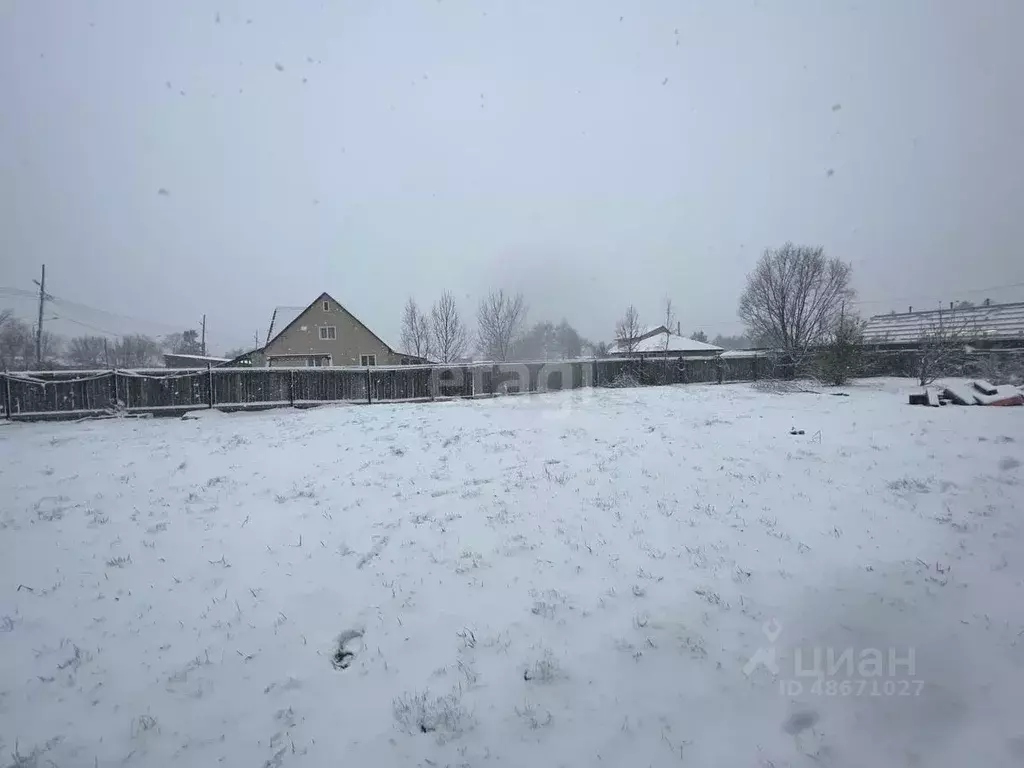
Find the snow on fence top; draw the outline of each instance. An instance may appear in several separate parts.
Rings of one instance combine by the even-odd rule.
[[[229,362],[230,358],[174,353],[164,353],[165,366],[169,368],[185,368],[203,366],[210,364],[216,365]]]
[[[873,316],[865,324],[864,341],[868,343],[915,343],[942,326],[962,329],[971,340],[1024,340],[1024,302],[964,308],[935,310]]]

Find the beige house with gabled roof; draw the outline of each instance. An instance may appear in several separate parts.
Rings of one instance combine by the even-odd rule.
[[[284,366],[369,366],[419,364],[427,361],[394,350],[331,296],[325,292],[281,328],[259,352],[265,364],[273,367]],[[277,311],[269,333],[275,333]]]

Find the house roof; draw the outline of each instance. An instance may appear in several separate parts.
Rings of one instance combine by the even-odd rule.
[[[1015,340],[1024,339],[1024,302],[1017,302],[958,309],[935,310],[872,316],[865,325],[864,338],[865,343],[915,343],[941,324],[964,329],[965,333],[973,340]]]
[[[664,325],[650,325],[642,328],[638,338],[642,340],[657,334],[661,333],[672,332]]]
[[[294,313],[295,307],[279,307],[275,309],[275,316],[272,320],[272,328],[281,328],[278,332],[271,336],[262,348],[264,350],[298,321],[301,316],[326,298],[344,309],[355,321],[361,325],[385,347],[393,354],[401,354],[393,347],[378,336],[346,307],[327,292],[323,292],[307,306],[300,308]],[[282,324],[282,318],[289,320]]]
[[[265,345],[278,336],[286,328],[299,318],[309,307],[291,306],[280,306],[274,308],[268,329],[268,334]],[[277,333],[273,332],[278,329]]]
[[[716,353],[722,351],[721,347],[663,331],[642,339],[634,346],[633,353],[638,354],[661,352],[697,352]],[[616,343],[609,349],[609,353],[625,353],[626,349]]]

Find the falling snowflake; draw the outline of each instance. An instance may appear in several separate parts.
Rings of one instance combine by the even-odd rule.
[[[280,72],[284,72],[284,67],[281,63],[277,62],[275,62],[275,69]]]
[[[834,169],[829,168],[826,172],[826,177],[830,177],[834,175]]]
[[[833,112],[837,112],[837,111],[841,110],[842,107],[840,103],[836,103],[831,108]]]
[[[169,191],[165,188],[160,187],[162,188],[159,188],[157,194],[161,196],[168,196],[170,195]]]

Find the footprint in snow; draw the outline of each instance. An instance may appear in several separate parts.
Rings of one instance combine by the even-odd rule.
[[[338,637],[336,641],[336,646],[331,658],[331,662],[334,669],[339,670],[347,669],[351,664],[357,652],[362,649],[362,644],[363,630],[348,629],[342,632]]]

